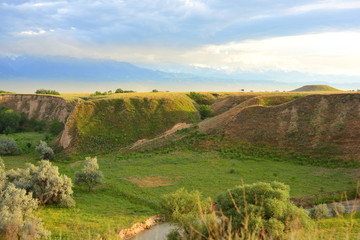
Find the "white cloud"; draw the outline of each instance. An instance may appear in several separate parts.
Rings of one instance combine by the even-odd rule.
[[[16,35],[28,36],[37,35],[41,35],[47,33],[47,31],[43,29],[39,29],[37,30],[32,30],[24,31],[16,33]],[[49,31],[53,32],[54,30],[52,29]]]
[[[310,4],[296,6],[288,9],[285,11],[289,14],[300,14],[313,11],[335,10],[355,9],[359,9],[360,7],[360,1],[351,1],[343,0],[341,1],[337,0],[334,0],[330,1],[322,1]]]
[[[240,71],[297,71],[318,74],[330,74],[353,75],[360,76],[360,69],[358,64],[360,61],[360,32],[352,31],[346,32],[331,32],[269,38],[261,40],[250,40],[239,42],[233,42],[222,45],[208,45],[191,52],[186,53],[185,57],[190,60],[197,61],[191,64],[204,64],[216,69],[228,69],[233,72]]]
[[[33,38],[22,38],[15,42],[4,44],[0,47],[3,51],[2,54],[34,54],[68,56],[80,58],[108,59],[122,61],[162,65],[167,64],[192,66],[209,68],[229,72],[254,72],[277,71],[289,72],[294,71],[315,74],[360,76],[360,31],[328,32],[268,38],[257,40],[248,40],[217,45],[206,45],[194,48],[174,48],[165,46],[131,45],[106,45],[85,43],[77,41],[60,33],[44,34],[45,30],[40,29],[36,31],[26,31],[21,34],[33,35]]]

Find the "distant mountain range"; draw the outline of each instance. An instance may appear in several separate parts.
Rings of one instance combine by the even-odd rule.
[[[186,76],[181,74],[169,73],[153,70],[138,67],[130,63],[104,60],[94,60],[59,57],[19,56],[21,57],[0,57],[0,79],[11,79],[15,78],[34,79],[55,79],[78,80],[97,80],[101,81],[134,80],[163,80],[177,78],[182,78]]]
[[[240,89],[260,91],[290,90],[303,85],[310,84],[330,84],[341,89],[356,89],[360,87],[359,81],[355,77],[353,82],[334,84],[327,81],[336,78],[333,76],[314,76],[298,72],[248,72],[228,74],[211,69],[203,69],[187,67],[183,73],[179,73],[163,71],[140,67],[130,63],[110,60],[88,59],[80,59],[68,57],[42,56],[26,55],[16,57],[0,56],[0,83],[3,85],[2,90],[31,92],[35,88],[43,87],[54,88],[64,91],[91,91],[100,87],[108,88],[121,85],[139,91],[146,91],[156,88],[164,89],[174,91],[242,91]],[[66,81],[72,84],[60,84]],[[82,90],[77,86],[81,86]]]

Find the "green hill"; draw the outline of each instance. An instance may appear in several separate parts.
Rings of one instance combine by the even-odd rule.
[[[292,92],[314,92],[319,91],[324,92],[322,91],[334,92],[338,92],[343,91],[338,89],[337,89],[327,85],[306,85],[304,86],[291,91]]]

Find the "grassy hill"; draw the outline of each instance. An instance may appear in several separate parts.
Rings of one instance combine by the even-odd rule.
[[[304,86],[291,91],[292,92],[341,92],[342,90],[337,89],[327,85],[306,85]]]

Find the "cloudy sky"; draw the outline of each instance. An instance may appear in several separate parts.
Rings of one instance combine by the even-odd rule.
[[[104,59],[135,63],[140,66],[167,71],[189,72],[202,70],[227,74],[263,74],[276,72],[277,76],[294,72],[310,76],[328,77],[329,82],[345,81],[360,82],[360,0],[291,0],[123,0],[65,0],[61,1],[29,0],[0,0],[0,56],[36,55],[51,56],[65,56],[83,59]]]

